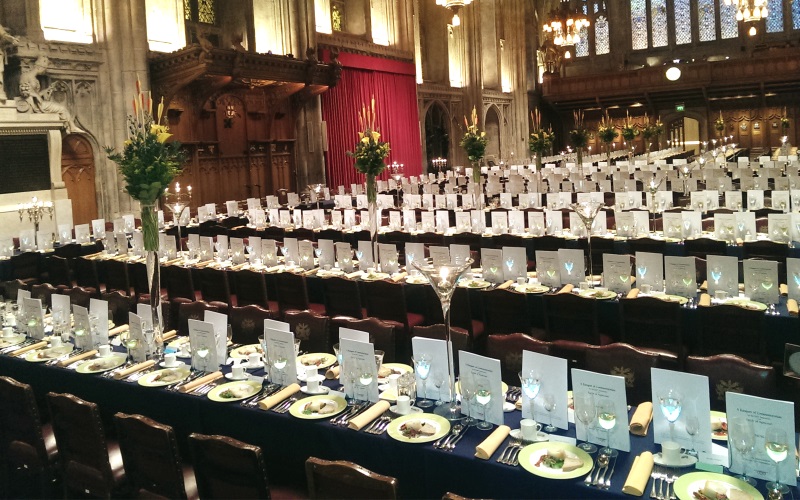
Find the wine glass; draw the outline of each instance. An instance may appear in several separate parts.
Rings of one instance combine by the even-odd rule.
[[[442,371],[437,371],[433,373],[433,383],[437,390],[437,399],[435,403],[436,406],[440,406],[443,404],[442,393],[442,387],[446,379],[446,374]]]
[[[698,457],[699,455],[698,451],[696,450],[695,439],[699,431],[699,418],[695,415],[687,415],[685,425],[685,429],[691,438],[692,448],[686,453],[691,456]]]
[[[210,353],[210,349],[206,344],[201,344],[195,349],[194,354],[198,357],[201,362],[197,364],[202,366],[201,372],[202,371],[204,372],[208,370],[207,361],[208,363],[208,356]]]
[[[771,491],[778,491],[782,494],[786,494],[790,491],[788,487],[780,483],[779,476],[779,466],[782,461],[787,460],[789,444],[786,429],[772,426],[768,428],[765,433],[765,446],[767,454],[772,461],[775,462],[775,482],[767,482],[767,489]]]
[[[670,440],[674,441],[674,425],[680,415],[682,408],[682,395],[674,389],[668,389],[668,390],[658,395],[659,402],[662,413],[669,423],[670,429]]]
[[[695,277],[690,274],[685,274],[682,278],[683,285],[687,292],[688,296],[692,297],[696,291],[696,284]]]
[[[753,427],[750,421],[745,416],[733,416],[728,421],[728,439],[737,451],[741,458],[742,470],[742,475],[736,477],[755,487],[756,483],[754,479],[747,476],[747,456],[753,449],[755,445],[755,435]]]
[[[482,420],[475,427],[482,430],[488,430],[492,429],[492,424],[487,422],[486,418],[487,406],[491,400],[492,394],[488,384],[489,383],[485,382],[478,382],[475,389],[475,400],[482,408]]]
[[[558,429],[553,425],[552,418],[552,413],[556,408],[556,404],[555,395],[551,393],[546,393],[543,397],[543,405],[545,409],[548,413],[549,421],[548,425],[543,429],[547,432],[552,433]]]
[[[272,360],[272,366],[279,372],[280,376],[280,384],[281,386],[285,385],[285,375],[284,371],[286,366],[288,363],[288,358],[284,351],[279,351]]]
[[[475,390],[473,382],[471,378],[467,376],[468,377],[460,377],[459,386],[462,400],[467,409],[469,414],[463,422],[465,426],[473,425],[476,421],[471,415],[471,408],[470,404],[475,395]]]
[[[637,273],[639,277],[639,278],[640,283],[644,278],[646,274],[648,269],[646,265],[642,264],[641,265],[637,265]]]
[[[514,265],[514,260],[512,257],[508,257],[505,261],[505,264],[508,270],[509,274],[512,272]]]
[[[433,401],[427,399],[426,381],[430,373],[431,365],[431,361],[430,356],[426,354],[422,354],[422,355],[412,359],[417,374],[421,381],[421,387],[422,399],[417,404],[418,407],[423,408],[427,408],[433,406]]]
[[[590,393],[587,392],[578,394],[574,398],[575,416],[586,427],[586,441],[578,447],[590,454],[597,451],[597,447],[589,442],[589,434],[590,428],[597,417],[597,408],[595,403],[594,396]]]
[[[613,401],[609,399],[603,399],[598,403],[597,412],[598,423],[606,432],[607,442],[606,447],[600,452],[609,455],[613,455],[615,451],[611,447],[610,435],[612,430],[616,424],[616,409]]]
[[[520,371],[519,376],[521,383],[521,388],[530,401],[529,403],[529,407],[531,418],[535,420],[535,400],[540,391],[541,385],[541,375],[535,371],[531,370],[528,374],[524,375]]]
[[[366,266],[362,264],[363,252],[362,250],[356,249],[355,252],[356,260],[358,261],[359,265],[359,269],[362,270],[366,268]]]
[[[372,383],[374,375],[372,374],[374,373],[371,365],[367,362],[360,364],[359,375],[359,382],[363,389],[365,394],[364,401],[369,400],[369,388]]]

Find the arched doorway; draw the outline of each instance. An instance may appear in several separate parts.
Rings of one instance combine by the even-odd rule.
[[[67,190],[68,196],[72,202],[73,224],[77,225],[89,223],[98,216],[95,183],[95,170],[93,150],[88,140],[77,134],[69,134],[62,140],[62,161],[61,165],[62,177]]]
[[[486,149],[486,156],[487,162],[491,161],[495,164],[498,164],[501,159],[500,124],[500,119],[496,109],[493,105],[487,111],[485,119],[485,128],[488,141]]]
[[[669,134],[670,145],[675,146],[683,146],[686,151],[694,150],[696,155],[700,150],[700,129],[698,119],[687,117],[683,117],[671,122],[668,128]]]
[[[440,103],[433,103],[429,108],[425,117],[425,129],[426,163],[429,172],[434,172],[432,160],[436,158],[440,158],[449,159],[449,149],[450,143],[449,130],[449,120],[446,111]]]

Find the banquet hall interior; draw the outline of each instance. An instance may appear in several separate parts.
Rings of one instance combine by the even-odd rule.
[[[0,22],[0,498],[126,498],[549,498],[772,499],[797,497],[800,402],[800,119],[800,0],[1,0]]]

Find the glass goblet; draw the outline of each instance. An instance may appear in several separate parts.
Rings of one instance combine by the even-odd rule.
[[[613,401],[609,399],[603,399],[598,404],[597,409],[598,425],[606,431],[606,447],[600,451],[609,455],[613,455],[614,451],[611,445],[610,435],[616,424],[616,409]]]
[[[429,355],[424,354],[416,358],[412,358],[412,361],[415,367],[416,372],[420,379],[421,383],[421,395],[422,399],[416,405],[421,408],[430,408],[435,403],[427,398],[426,383],[428,377],[430,373],[431,365],[431,361]]]
[[[753,427],[751,423],[746,417],[740,416],[734,416],[729,419],[728,424],[728,442],[733,446],[740,458],[742,466],[742,474],[736,477],[755,487],[757,481],[747,476],[747,457],[755,447],[755,435]]]
[[[589,436],[590,430],[597,416],[597,409],[594,397],[591,393],[585,392],[576,395],[574,399],[575,417],[586,427],[586,440],[577,447],[591,454],[597,451],[597,447],[589,442]]]
[[[475,427],[482,430],[490,430],[494,426],[486,420],[487,407],[491,400],[492,394],[487,383],[478,383],[475,392],[475,400],[482,408],[482,420]]]
[[[555,432],[557,429],[553,424],[552,417],[552,413],[556,408],[557,404],[556,403],[555,395],[551,393],[546,393],[543,397],[543,405],[548,414],[549,419],[549,423],[544,429],[546,432],[551,433]]]
[[[765,433],[765,444],[766,452],[769,457],[775,464],[775,482],[767,482],[767,489],[771,491],[777,491],[784,495],[790,492],[788,487],[780,483],[780,478],[779,471],[780,463],[787,459],[788,455],[789,443],[786,430],[775,426],[768,428]]]

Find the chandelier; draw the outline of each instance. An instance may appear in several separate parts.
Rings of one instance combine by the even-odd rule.
[[[736,17],[737,21],[747,23],[755,23],[760,21],[766,19],[768,15],[767,0],[724,0],[724,4],[729,6],[732,5],[736,7]],[[750,36],[755,35],[757,31],[755,26],[751,26],[749,30]]]
[[[543,29],[547,36],[551,37],[554,44],[558,46],[572,46],[580,42],[580,30],[591,25],[588,17],[579,10],[570,8],[570,4],[569,0],[561,0],[559,8],[550,13],[550,19],[545,22]]]
[[[472,3],[472,0],[436,0],[436,5],[442,6],[450,9],[453,11],[452,26],[460,26],[460,18],[458,14],[459,10],[463,7]]]

